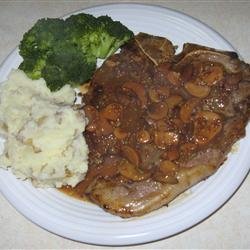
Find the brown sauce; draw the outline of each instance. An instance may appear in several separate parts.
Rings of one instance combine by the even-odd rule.
[[[58,190],[63,193],[74,198],[75,198],[79,200],[88,201],[89,203],[89,201],[88,197],[83,193],[85,192],[78,193],[76,189],[69,186],[64,186],[58,189]]]
[[[90,186],[97,178],[110,179],[115,182],[130,182],[151,179],[158,182],[173,184],[178,184],[176,173],[183,167],[188,166],[188,162],[192,161],[192,157],[200,152],[205,152],[209,147],[220,148],[224,125],[230,117],[227,117],[230,112],[224,108],[230,101],[230,94],[237,86],[242,76],[233,77],[234,83],[227,80],[229,74],[222,64],[210,61],[206,62],[197,60],[185,62],[185,60],[171,68],[170,63],[154,65],[151,60],[146,59],[134,48],[133,54],[129,52],[124,56],[114,55],[95,74],[91,82],[89,92],[84,95],[85,105],[84,110],[89,122],[84,135],[90,150],[89,161],[89,169],[85,179],[74,188],[64,187],[59,190],[66,194],[82,200],[88,200],[85,194]]]

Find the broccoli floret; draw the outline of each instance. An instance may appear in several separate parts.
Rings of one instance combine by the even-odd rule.
[[[79,13],[81,14],[72,15],[65,20],[66,29],[70,30],[70,32],[73,32],[75,36],[80,36],[87,30],[93,30],[95,27],[97,23],[97,18],[96,18],[92,15],[83,13]]]
[[[60,19],[56,18],[48,18],[46,19],[42,19],[38,20],[35,24],[29,31],[25,33],[21,42],[19,46],[20,54],[23,58],[30,57],[36,57],[36,58],[40,57],[39,54],[43,55],[50,51],[50,50],[54,45],[56,41],[64,39],[65,36],[64,21]]]
[[[23,38],[19,46],[19,54],[23,57],[23,61],[20,65],[19,68],[23,70],[29,77],[33,79],[37,79],[41,77],[41,72],[44,66],[45,66],[45,62],[47,57],[50,53],[52,48],[55,46],[56,42],[62,40],[65,36],[64,27],[64,21],[60,19],[54,18],[48,18],[46,19],[42,19],[38,20],[34,26],[30,30],[24,34]]]
[[[126,27],[118,21],[114,21],[108,16],[101,16],[96,18],[91,15],[81,13],[83,14],[74,15],[66,19],[66,23],[70,32],[72,39],[82,48],[83,52],[87,52],[93,55],[97,58],[104,59],[116,51],[121,45],[127,41],[133,36],[133,32]]]
[[[109,56],[115,52],[119,47],[133,37],[133,32],[131,31],[119,21],[114,21],[108,16],[101,16],[97,18],[97,20],[99,24],[99,28],[97,32],[96,36],[99,36],[99,46],[96,46],[92,49],[96,49],[97,53],[96,56],[103,59]]]
[[[70,17],[65,20],[65,27],[67,34],[67,39],[75,44],[81,48],[83,54],[90,54],[92,53],[88,53],[89,49],[89,39],[86,39],[89,35],[90,34],[94,33],[97,28],[97,19],[93,16],[89,14],[80,13],[80,14],[70,16]]]
[[[58,45],[48,57],[46,61],[46,64],[42,71],[42,76],[45,80],[47,85],[50,89],[50,90],[55,91],[61,88],[64,84],[69,84],[74,87],[78,86],[83,83],[90,79],[96,67],[96,58],[85,55],[81,52],[80,48],[70,43],[62,43]]]
[[[132,32],[119,22],[114,22],[109,16],[104,16],[97,18],[88,14],[80,13],[82,14],[73,15],[65,20],[56,18],[40,19],[29,31],[25,33],[19,46],[20,54],[23,58],[23,62],[18,66],[32,79],[44,78],[48,87],[54,91],[59,89],[66,84],[70,84],[75,87],[90,79],[96,67],[97,58],[103,59],[115,52],[121,45],[133,36]]]
[[[42,57],[38,58],[32,57],[28,57],[20,64],[19,69],[23,70],[30,78],[34,79],[38,79],[42,77],[41,75],[41,71],[44,67],[46,63],[46,59]]]

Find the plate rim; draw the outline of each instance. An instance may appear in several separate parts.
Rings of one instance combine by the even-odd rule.
[[[73,239],[64,235],[59,234],[54,231],[50,230],[46,227],[45,227],[33,220],[26,214],[21,211],[21,209],[17,209],[17,207],[11,199],[3,194],[6,193],[2,190],[2,186],[0,183],[0,190],[3,195],[15,209],[25,217],[33,223],[46,230],[61,237],[76,241],[82,242],[84,243],[96,245],[115,246],[121,246],[143,244],[156,241],[162,239],[168,238],[181,233],[193,227],[202,222],[215,213],[226,203],[230,200],[241,186],[247,177],[250,169],[250,165],[249,168],[244,177],[240,182],[236,189],[234,188],[234,192],[218,207],[201,220],[199,220],[192,225],[182,230],[170,235],[163,237],[153,239],[146,241],[141,241],[134,243],[126,243],[121,244],[117,243],[115,244],[111,244],[91,242]],[[183,12],[169,8],[158,5],[147,4],[133,3],[110,3],[108,4],[104,4],[92,6],[83,9],[77,10],[68,14],[65,14],[64,17],[70,15],[82,12],[89,10],[101,8],[109,6],[137,6],[141,7],[145,6],[148,8],[160,9],[164,12],[166,10],[188,18],[190,18],[200,25],[204,26],[213,32],[223,40],[229,46],[238,53],[229,41],[228,41],[219,33],[211,27],[206,24],[198,19],[195,18]],[[16,48],[10,52],[8,56],[4,59],[0,66],[0,73],[1,73],[6,63],[10,60],[13,55],[18,50]],[[0,179],[1,177],[1,171],[0,173]]]

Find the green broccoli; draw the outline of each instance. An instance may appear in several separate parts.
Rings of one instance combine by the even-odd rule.
[[[68,84],[75,86],[82,84],[90,79],[96,67],[97,58],[104,59],[116,51],[119,47],[134,35],[131,31],[119,22],[113,20],[107,16],[102,16],[97,18],[88,14],[80,13],[82,14],[73,15],[65,20],[57,18],[40,19],[36,23],[29,31],[25,33],[19,47],[20,54],[23,58],[23,62],[18,66],[32,79],[44,78],[48,87],[54,91],[60,89],[63,85]]]
[[[45,19],[41,19],[37,21],[37,22],[29,31],[25,33],[21,42],[19,46],[19,53],[24,59],[19,68],[26,72],[29,77],[33,79],[37,79],[42,77],[41,72],[46,63],[46,59],[57,40],[58,41],[62,40],[64,36],[64,21],[60,19],[56,18],[49,18]]]
[[[70,17],[65,20],[65,27],[67,34],[67,40],[72,41],[75,45],[79,46],[84,54],[89,54],[91,55],[93,53],[89,53],[89,40],[85,38],[90,34],[94,33],[97,28],[97,20],[98,19],[93,16],[88,14],[81,13],[76,15],[71,15]]]
[[[48,87],[53,91],[59,90],[63,85],[68,84],[74,87],[78,86],[83,83],[90,79],[92,75],[96,68],[96,57],[85,56],[78,47],[73,44],[61,42],[58,46],[54,48],[51,54],[47,58],[45,67],[42,70],[42,75],[45,80]]]
[[[56,41],[64,39],[65,35],[64,22],[62,19],[54,18],[46,18],[48,19],[43,18],[43,19],[38,20],[34,26],[27,32],[25,33],[21,42],[20,43],[19,47],[20,51],[20,55],[24,57],[28,57],[39,54],[43,54],[49,52],[50,50],[54,45]]]
[[[128,29],[128,28],[118,21],[114,21],[108,16],[101,16],[97,18],[97,19],[99,27],[96,32],[95,36],[100,38],[99,39],[99,44],[97,43],[92,42],[97,40],[91,35],[90,34],[91,47],[96,56],[96,57],[104,59],[112,54],[122,45],[126,42],[133,37],[133,32]]]
[[[41,56],[41,57],[33,55],[35,56],[33,57],[26,57],[24,61],[19,65],[19,69],[23,70],[31,79],[38,79],[42,77],[42,76],[41,72],[44,67],[46,64],[46,58]]]
[[[76,32],[78,36],[80,34],[76,40],[81,47],[83,51],[87,51],[92,54],[97,58],[104,59],[115,52],[119,47],[127,41],[133,36],[133,32],[129,30],[126,26],[117,21],[113,21],[109,16],[101,16],[97,18],[91,19],[94,17],[89,15],[83,14],[75,15],[68,19],[72,18],[71,23],[75,28],[73,32],[78,29],[78,25],[74,24],[80,24],[80,28],[84,29],[84,32]],[[82,27],[81,24],[83,24],[87,21],[89,25]],[[66,23],[68,20],[66,18]]]

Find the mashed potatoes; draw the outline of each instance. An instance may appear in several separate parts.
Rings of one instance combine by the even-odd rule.
[[[86,122],[84,116],[77,111],[73,110],[71,105],[74,103],[75,95],[74,90],[67,85],[57,92],[50,92],[43,79],[33,81],[26,76],[23,71],[17,70],[11,72],[8,80],[1,85],[0,90],[0,132],[6,139],[4,151],[0,158],[0,166],[7,168],[10,167],[15,175],[22,179],[31,179],[34,185],[42,187],[60,187],[67,184],[73,186],[83,179],[87,170],[87,161],[88,149],[82,133],[84,131]]]

